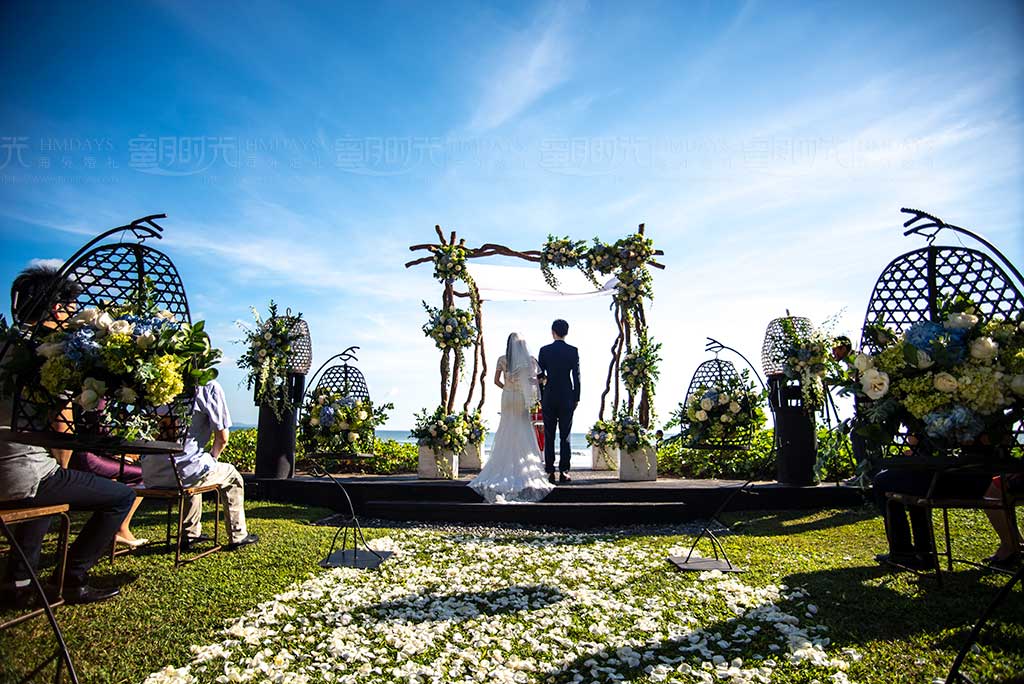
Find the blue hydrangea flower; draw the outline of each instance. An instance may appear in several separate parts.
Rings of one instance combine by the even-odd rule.
[[[65,356],[74,363],[78,363],[84,360],[89,361],[95,360],[99,353],[100,348],[98,343],[94,340],[95,331],[90,328],[81,328],[70,335],[65,342]]]
[[[948,409],[933,412],[924,416],[923,420],[925,424],[927,434],[932,438],[949,440],[959,443],[975,440],[982,432],[984,428],[983,422],[978,415],[966,407],[958,405]]]
[[[917,349],[928,352],[931,352],[936,341],[945,331],[942,325],[929,321],[919,321],[911,326],[906,333],[906,340]]]
[[[328,405],[321,408],[320,419],[321,425],[327,428],[331,427],[335,421],[336,416],[334,406]]]

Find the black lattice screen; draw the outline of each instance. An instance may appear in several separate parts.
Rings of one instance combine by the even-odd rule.
[[[872,292],[865,315],[865,325],[880,324],[893,330],[898,334],[904,332],[918,321],[937,320],[939,299],[961,295],[976,303],[976,314],[988,321],[996,315],[1013,320],[1024,313],[1024,297],[1000,266],[984,253],[970,248],[931,245],[899,256],[889,263],[879,277]],[[907,444],[907,434],[903,432],[889,450],[890,454],[901,453]],[[1024,422],[1017,422],[1014,428],[1017,443],[1024,443]],[[879,350],[866,333],[862,338],[862,347],[873,353]]]
[[[789,317],[773,319],[767,327],[763,343],[761,355],[763,369],[767,376],[783,374],[783,364],[785,360],[785,350],[790,346],[790,340],[784,331],[783,323],[787,321],[792,324],[797,334],[805,336],[811,334],[812,328],[810,320],[802,317]]]
[[[289,372],[300,375],[307,375],[311,367],[312,361],[312,342],[308,325],[305,320],[297,317],[284,317],[290,321],[290,331],[293,335],[297,335],[297,339],[293,341],[289,359]]]
[[[370,396],[364,376],[358,368],[345,364],[332,366],[326,370],[317,384],[313,394],[317,394],[324,390],[346,396],[361,400],[369,400]]]
[[[105,309],[111,306],[139,304],[142,297],[147,296],[161,309],[169,311],[178,321],[191,323],[190,313],[183,283],[173,262],[162,252],[140,243],[117,243],[97,247],[85,253],[72,263],[64,265],[60,272],[81,286],[81,293],[72,299],[62,299],[57,294],[46,308],[46,317],[32,330],[31,337],[38,340],[67,326],[67,316],[55,312],[70,314],[91,307]],[[12,428],[24,442],[59,448],[77,448],[109,453],[124,452],[167,451],[169,446],[182,444],[188,431],[193,395],[179,395],[171,405],[163,407],[137,407],[141,413],[158,419],[161,432],[151,447],[139,442],[127,444],[110,437],[99,413],[82,411],[78,405],[71,403],[72,396],[54,397],[44,390],[37,377],[23,379],[16,390],[13,408]],[[71,406],[55,413],[55,407]]]

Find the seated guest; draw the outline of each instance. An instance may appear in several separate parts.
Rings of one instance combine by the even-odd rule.
[[[127,460],[123,465],[119,459],[109,457],[88,452],[74,451],[71,456],[67,467],[72,469],[91,473],[103,478],[119,481],[133,488],[143,487],[143,479],[141,466]],[[136,538],[130,529],[131,520],[138,507],[142,503],[142,498],[137,498],[131,509],[115,535],[115,541],[133,548],[142,546],[148,543],[148,539]]]
[[[225,494],[229,537],[229,550],[258,542],[258,535],[248,533],[244,509],[244,481],[234,466],[216,460],[229,440],[231,421],[223,389],[217,381],[212,381],[197,389],[190,425],[183,452],[170,458],[162,454],[142,455],[143,479],[147,487],[177,487],[179,477],[185,487],[220,484]],[[207,539],[201,532],[202,495],[193,495],[189,501],[185,514],[185,546]],[[214,441],[210,452],[203,451],[212,434]]]
[[[889,468],[879,472],[873,479],[873,490],[876,501],[884,517],[889,553],[876,556],[879,561],[918,570],[934,568],[935,562],[931,514],[929,509],[916,506],[907,506],[887,498],[886,493],[898,493],[921,496],[927,495],[934,473],[918,470]],[[974,473],[963,473],[940,478],[934,496],[965,498],[980,498],[991,483],[991,476]]]
[[[116,531],[133,505],[135,493],[125,485],[82,472],[63,469],[45,449],[0,439],[0,507],[17,508],[68,504],[73,509],[93,512],[69,549],[65,570],[64,598],[69,603],[89,603],[111,598],[119,594],[119,589],[102,589],[91,586],[88,581],[88,572],[112,542]],[[16,321],[33,324],[46,313],[46,305],[38,299],[53,287],[55,274],[52,270],[34,268],[21,273],[12,286],[12,314]],[[34,570],[38,567],[43,538],[51,522],[51,518],[19,522],[14,528],[15,537]],[[18,596],[29,586],[29,573],[12,549],[5,584]],[[0,430],[9,431],[11,427],[12,397],[0,395]],[[62,282],[58,287],[59,294],[73,285]]]
[[[1022,538],[1019,529],[1015,531],[1013,527],[1016,523],[1015,519],[1004,511],[987,509],[986,513],[993,528],[996,532],[1000,541],[999,546],[994,554],[984,560],[990,565],[1000,568],[1009,569],[1020,563],[1022,559],[1022,551],[1019,540]],[[1005,478],[1007,489],[1006,495],[1012,503],[1019,497],[1024,496],[1024,474],[1016,473]],[[1003,501],[1004,478],[995,476],[985,494],[985,498]]]

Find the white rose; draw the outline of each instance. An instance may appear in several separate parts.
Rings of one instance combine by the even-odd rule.
[[[267,353],[266,350],[260,349],[258,353],[258,356],[261,358],[266,357]]]
[[[862,389],[869,398],[873,400],[879,399],[885,395],[889,388],[889,377],[886,373],[870,367],[863,375],[861,379]]]
[[[723,414],[719,420],[723,423],[728,423],[732,421],[731,415],[727,414]]]
[[[157,318],[170,321],[175,321],[175,316],[170,311],[166,310],[159,310],[156,315]]]
[[[714,403],[711,399],[707,398],[703,398],[700,403],[701,408],[705,410],[705,411],[713,409]]]
[[[429,430],[430,434],[434,436],[436,436],[437,432],[436,427],[432,426]]]
[[[99,314],[99,310],[93,307],[89,307],[80,311],[70,319],[69,323],[75,327],[80,327],[93,324]]]
[[[269,341],[273,338],[273,336],[271,332],[268,331],[264,333],[263,338]]]
[[[125,320],[114,320],[108,327],[108,332],[115,334],[131,334],[134,330],[134,324]]]
[[[955,392],[958,388],[959,384],[956,378],[952,375],[946,372],[943,372],[936,374],[933,380],[933,384],[936,390],[947,393]]]
[[[347,436],[347,440],[350,442],[355,442],[358,438],[358,436],[356,432],[349,432]]]
[[[310,420],[310,424],[313,426],[318,426],[320,423],[320,419],[316,417],[311,417]]]
[[[452,332],[453,329],[451,325],[446,325],[445,328],[445,332]]]
[[[729,410],[733,413],[738,413],[741,409],[741,407],[738,402],[732,401],[729,406]]]
[[[934,361],[927,352],[921,350],[917,350],[917,365],[916,363],[918,369],[926,369],[934,365]]]
[[[115,394],[116,398],[120,401],[127,404],[133,404],[138,399],[138,395],[136,391],[129,387],[121,387]]]
[[[106,383],[90,377],[83,380],[83,392],[74,400],[83,408],[88,411],[96,408],[100,400],[106,393]]]
[[[1019,374],[1014,376],[1010,382],[1010,389],[1016,394],[1020,395],[1024,395],[1024,374]]]
[[[729,398],[727,394],[723,393],[719,396],[719,404],[722,405],[729,403]]]
[[[64,349],[64,344],[61,342],[54,342],[52,343],[43,343],[39,345],[36,350],[37,354],[46,358],[53,358],[63,353]]]
[[[145,350],[152,346],[156,339],[155,334],[151,331],[146,331],[138,336],[136,339],[136,343],[138,347]]]
[[[999,348],[997,343],[989,337],[981,337],[972,341],[970,345],[970,355],[974,358],[983,361],[987,361],[993,359],[998,353]]]
[[[854,357],[854,366],[859,373],[863,373],[874,367],[874,363],[873,359],[870,355],[863,353],[857,353]]]
[[[357,419],[361,421],[367,419],[368,415],[366,411],[360,410],[357,414]]]
[[[114,322],[113,316],[105,312],[101,312],[95,319],[93,323],[94,327],[104,330],[108,330]]]
[[[974,327],[979,321],[978,316],[967,313],[952,313],[944,323],[944,327],[949,330],[965,330]]]
[[[337,424],[339,429],[341,430],[345,430],[349,429],[350,425],[347,421],[339,421]]]
[[[707,421],[708,417],[707,413],[703,410],[698,410],[695,414],[697,420],[702,422]]]

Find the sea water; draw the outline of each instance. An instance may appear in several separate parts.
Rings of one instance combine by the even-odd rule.
[[[570,433],[570,445],[572,450],[571,467],[575,469],[591,467],[591,451],[586,442],[585,433]],[[391,439],[401,443],[415,444],[415,439],[410,437],[409,431],[393,430],[376,430],[375,434],[378,439],[386,440]],[[493,443],[494,433],[488,432],[485,439],[484,447],[485,453],[489,455]]]

